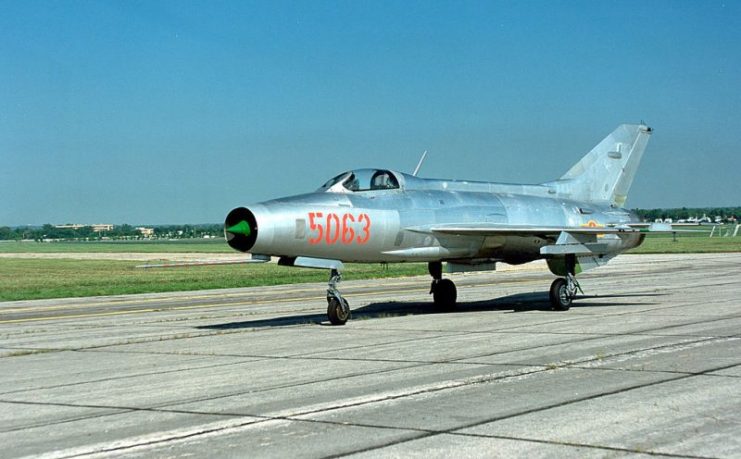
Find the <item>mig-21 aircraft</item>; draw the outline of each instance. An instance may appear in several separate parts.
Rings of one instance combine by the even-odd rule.
[[[311,193],[277,199],[233,209],[225,219],[225,237],[231,248],[252,254],[251,262],[263,262],[277,256],[281,265],[328,269],[330,273],[327,295],[329,321],[336,325],[344,325],[350,316],[349,304],[338,289],[344,262],[372,263],[427,262],[432,281],[431,292],[435,306],[443,308],[455,307],[457,293],[454,282],[443,277],[443,262],[449,272],[492,270],[498,261],[516,265],[544,258],[551,272],[557,276],[550,288],[550,303],[555,310],[568,310],[579,288],[576,277],[581,271],[603,265],[618,254],[641,244],[647,231],[668,229],[641,225],[638,217],[623,207],[652,129],[643,124],[633,125],[624,124],[614,130],[559,179],[535,185],[421,178],[411,174],[384,169],[359,169],[341,173]]]

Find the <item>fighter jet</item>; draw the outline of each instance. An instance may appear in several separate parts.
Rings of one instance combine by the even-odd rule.
[[[580,289],[576,276],[583,271],[602,265],[621,252],[639,246],[644,240],[646,231],[666,229],[641,225],[638,217],[623,207],[652,130],[644,124],[619,126],[557,180],[535,185],[423,178],[387,169],[357,169],[339,174],[311,193],[277,199],[233,209],[225,219],[225,239],[233,249],[252,254],[252,261],[261,263],[277,256],[280,265],[328,269],[329,273],[327,296],[329,322],[335,325],[344,325],[351,315],[349,304],[338,289],[344,262],[371,263],[427,262],[432,281],[430,292],[437,307],[448,309],[455,307],[457,296],[455,284],[443,276],[443,263],[449,272],[492,270],[497,262],[520,264],[544,258],[551,272],[557,276],[549,290],[550,302],[554,310],[568,310]]]

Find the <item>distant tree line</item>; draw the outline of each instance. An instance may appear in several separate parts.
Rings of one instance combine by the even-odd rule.
[[[50,224],[45,224],[41,226],[25,226],[12,228],[7,226],[0,227],[0,240],[34,240],[38,241],[49,240],[124,240],[147,239],[138,228],[128,224],[114,225],[113,229],[108,231],[94,231],[92,226],[85,226],[77,228],[59,228]],[[223,236],[223,225],[217,224],[204,224],[200,225],[169,225],[149,226],[154,229],[152,238],[163,239],[185,239]]]
[[[168,238],[181,239],[194,238],[215,237],[223,237],[224,233],[224,228],[223,224],[200,224],[196,225],[167,225],[153,226],[155,238]]]

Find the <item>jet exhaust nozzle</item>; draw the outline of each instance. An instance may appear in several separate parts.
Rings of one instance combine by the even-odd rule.
[[[254,245],[257,239],[258,229],[257,221],[253,212],[244,207],[234,208],[227,216],[224,225],[225,238],[230,247],[241,252],[248,252]]]

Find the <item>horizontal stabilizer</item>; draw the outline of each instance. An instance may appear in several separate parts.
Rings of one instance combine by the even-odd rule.
[[[682,225],[682,229],[679,229],[674,225],[667,223],[630,223],[625,225],[644,233],[687,233],[706,232],[703,230],[689,229],[685,229],[687,225],[679,224]],[[699,227],[699,225],[688,225],[691,227],[695,226]]]

